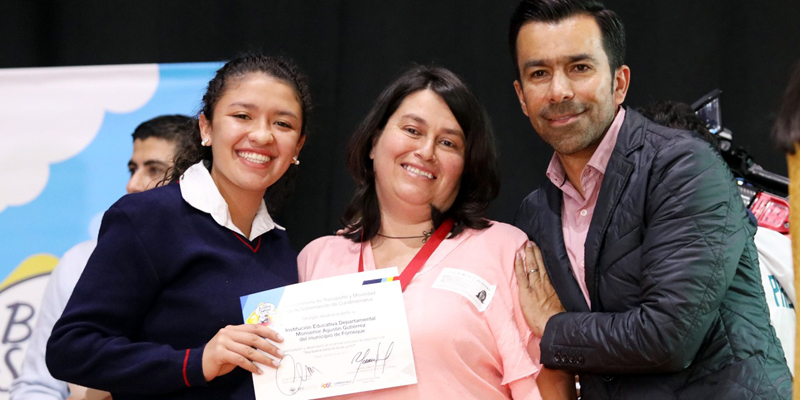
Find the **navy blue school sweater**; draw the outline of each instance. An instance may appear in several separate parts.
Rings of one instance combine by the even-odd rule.
[[[243,324],[239,296],[297,282],[296,253],[291,249],[285,232],[276,228],[251,241],[214,222],[210,215],[192,207],[182,199],[178,183],[163,187],[123,197],[105,213],[96,247],[61,318],[56,324],[47,346],[46,361],[52,375],[58,379],[112,392],[114,400],[142,399],[254,399],[251,373],[239,368],[206,384],[202,370],[203,347],[223,326]]]

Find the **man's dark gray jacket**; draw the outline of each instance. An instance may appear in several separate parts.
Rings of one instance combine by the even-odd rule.
[[[525,198],[517,216],[517,224],[541,248],[546,268],[566,312],[553,317],[548,321],[541,343],[541,361],[547,367],[572,370],[580,374],[583,399],[788,399],[791,395],[791,378],[781,346],[770,324],[753,238],[755,228],[749,221],[731,173],[717,152],[693,133],[665,128],[628,109],[618,139],[607,167],[585,243],[585,278],[591,302],[590,311],[571,270],[563,239],[561,219],[562,192],[549,181]]]

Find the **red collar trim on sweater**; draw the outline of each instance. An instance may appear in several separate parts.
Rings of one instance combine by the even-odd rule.
[[[249,243],[239,235],[234,232],[230,232],[255,253],[257,252],[260,246],[261,242],[261,236],[258,237],[258,240],[255,248]]]

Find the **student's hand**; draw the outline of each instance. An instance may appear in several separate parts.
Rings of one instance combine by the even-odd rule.
[[[112,395],[108,392],[89,388],[86,393],[86,400],[112,400]]]
[[[528,242],[517,253],[515,260],[515,271],[519,286],[519,297],[521,308],[527,323],[535,336],[542,337],[545,326],[551,316],[565,311],[548,277],[543,261],[540,249],[532,242]]]
[[[207,344],[204,349],[202,360],[203,371],[206,381],[210,381],[215,378],[227,374],[237,366],[259,375],[261,371],[253,362],[275,367],[280,366],[279,362],[256,350],[261,350],[278,359],[282,359],[284,354],[281,350],[276,347],[272,342],[279,343],[283,341],[282,337],[265,325],[244,324],[222,328]]]
[[[87,388],[76,384],[69,383],[67,384],[70,395],[66,400],[85,400],[86,396]]]

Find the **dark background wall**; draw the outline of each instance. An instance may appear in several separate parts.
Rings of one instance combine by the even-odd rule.
[[[46,1],[6,0],[0,3],[0,68],[133,63],[220,61],[249,50],[292,56],[311,78],[316,107],[306,148],[301,155],[302,165],[297,189],[282,217],[298,249],[313,238],[332,233],[354,186],[342,166],[345,142],[380,91],[403,69],[413,63],[438,63],[460,74],[479,96],[492,118],[499,143],[503,181],[501,194],[491,208],[491,218],[510,222],[522,197],[542,181],[551,152],[539,139],[521,112],[512,87],[513,74],[507,48],[507,22],[517,0],[446,0],[350,1],[344,0],[220,1]],[[738,0],[683,0],[657,1],[607,0],[606,5],[620,14],[628,31],[628,64],[632,70],[632,84],[626,103],[634,108],[664,99],[691,102],[715,88],[723,89],[723,124],[734,132],[734,144],[743,147],[766,169],[786,175],[785,158],[770,145],[769,134],[791,67],[800,57],[800,1],[776,0],[755,3]]]

